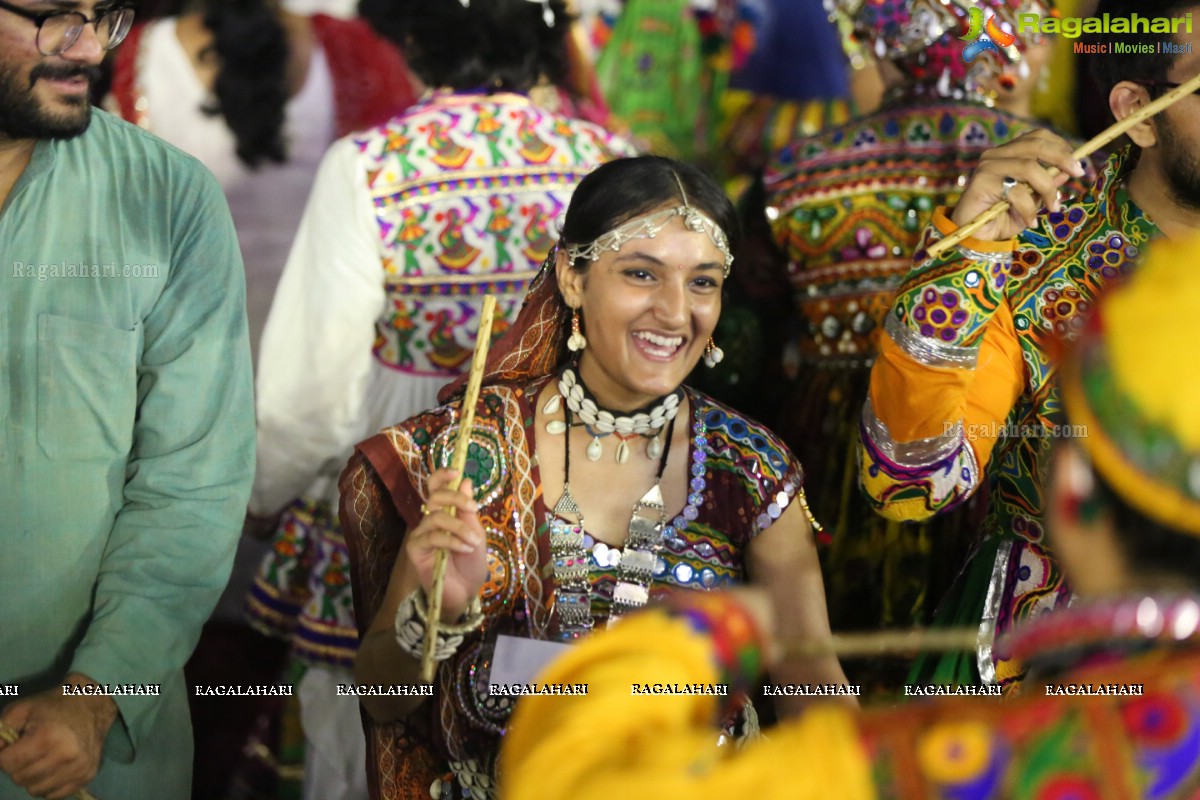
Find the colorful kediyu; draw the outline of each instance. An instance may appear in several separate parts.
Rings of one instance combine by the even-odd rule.
[[[517,94],[478,95],[437,93],[386,124],[335,143],[323,164],[264,335],[259,382],[259,470],[251,506],[268,513],[301,496],[284,516],[275,545],[252,589],[248,610],[260,626],[278,635],[293,631],[297,654],[309,662],[352,666],[357,637],[350,594],[348,557],[336,521],[336,477],[355,443],[391,423],[436,405],[437,390],[464,370],[471,355],[484,293],[499,297],[495,336],[505,331],[531,279],[558,237],[554,225],[580,179],[600,163],[630,152],[628,146],[595,125],[548,113]]]
[[[1158,230],[1131,201],[1125,187],[1126,157],[1120,153],[1109,160],[1097,185],[1076,202],[1064,202],[1061,212],[1044,213],[1013,242],[986,242],[969,238],[937,259],[928,259],[924,246],[955,229],[943,209],[936,212],[887,320],[862,417],[861,482],[878,512],[895,520],[921,520],[960,504],[985,483],[990,486],[990,507],[982,538],[946,606],[957,623],[979,625],[982,644],[976,658],[919,665],[922,680],[1007,683],[1019,677],[1022,666],[993,649],[994,638],[1025,618],[1066,604],[1072,594],[1044,541],[1045,476],[1052,437],[1068,435],[1047,352],[1077,335],[1095,299],[1132,268],[1142,247]]]
[[[618,550],[584,540],[584,592],[569,587],[551,549],[554,513],[546,506],[535,464],[534,399],[550,376],[524,387],[484,387],[475,419],[467,477],[472,478],[488,543],[489,577],[482,594],[483,628],[469,635],[455,655],[440,664],[435,683],[437,698],[427,711],[402,723],[374,727],[374,759],[410,760],[385,778],[425,789],[444,773],[452,773],[459,786],[474,786],[475,797],[493,797],[494,758],[516,698],[489,696],[490,665],[498,634],[572,642],[580,633],[578,622],[563,609],[581,604],[591,612],[585,628],[603,629],[613,609],[614,590],[623,579]],[[659,598],[671,588],[713,589],[743,583],[746,546],[799,498],[803,477],[799,464],[769,432],[709,398],[689,390],[690,418],[676,420],[677,434],[690,434],[690,490],[686,506],[664,526],[651,573],[643,583],[651,598]],[[399,511],[403,528],[414,529],[422,516],[418,505],[430,473],[451,463],[459,404],[455,402],[393,427],[362,444],[343,481],[355,518],[342,521],[358,549],[355,588],[367,618],[381,603],[400,538],[386,522]],[[414,741],[412,732],[428,729],[437,752],[424,775],[416,766],[430,754]],[[385,799],[407,795],[383,793]]]
[[[852,32],[846,48],[863,47],[892,61],[902,78],[891,88],[880,111],[789,144],[769,163],[765,176],[767,214],[775,241],[784,254],[795,309],[784,359],[790,381],[774,427],[804,461],[821,457],[824,468],[812,477],[810,496],[816,513],[827,521],[833,540],[828,562],[830,609],[835,629],[920,624],[956,573],[966,550],[964,530],[974,527],[965,514],[944,517],[926,525],[905,527],[876,518],[862,501],[854,481],[859,412],[892,296],[911,266],[911,256],[932,210],[955,203],[983,152],[1040,126],[997,107],[978,84],[1003,68],[1016,73],[1027,64],[1019,54],[1034,41],[1015,38],[1000,60],[992,51],[975,59],[969,69],[963,59],[968,15],[954,4],[869,1],[839,15]],[[982,5],[1004,18],[1012,9],[993,1]],[[1081,195],[1083,183],[1066,185],[1064,193]],[[1025,2],[1020,9],[1033,14],[1044,6]]]

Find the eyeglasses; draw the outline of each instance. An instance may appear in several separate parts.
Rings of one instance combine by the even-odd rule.
[[[1162,91],[1168,91],[1181,85],[1180,83],[1145,79],[1135,79],[1130,82],[1132,82],[1145,87]],[[1200,89],[1197,89],[1193,94],[1200,95]]]
[[[0,0],[0,8],[25,18],[35,23],[37,27],[37,46],[40,53],[47,56],[59,55],[74,45],[87,24],[93,24],[100,46],[107,51],[114,48],[124,40],[133,23],[134,9],[125,6],[112,7],[99,12],[91,20],[81,13],[73,11],[58,11],[42,13],[33,12],[5,1]]]

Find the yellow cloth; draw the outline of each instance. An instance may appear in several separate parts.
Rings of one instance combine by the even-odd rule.
[[[836,705],[814,706],[801,718],[785,721],[745,749],[715,748],[717,701],[709,695],[633,696],[630,683],[711,683],[719,680],[710,639],[660,609],[645,610],[579,644],[538,677],[541,684],[587,684],[587,696],[525,696],[519,701],[501,752],[499,797],[515,800],[602,800],[722,798],[854,800],[879,797],[907,800],[960,797],[981,800],[1044,800],[1056,796],[1127,798],[1150,796],[1149,781],[1158,782],[1153,796],[1166,800],[1192,799],[1200,755],[1188,745],[1200,705],[1200,653],[1194,650],[1150,653],[1075,669],[1031,688],[1029,694],[1008,703],[982,697],[943,696],[893,709],[856,714]],[[1083,608],[1063,611],[1086,620],[1091,612]],[[713,599],[734,604],[735,598],[717,593]],[[1061,627],[1064,634],[1084,625],[1068,623]]]
[[[864,800],[875,797],[867,757],[859,740],[853,714],[839,707],[816,707],[797,720],[783,724],[745,750],[716,746],[718,697],[698,695],[632,695],[631,683],[716,683],[719,679],[708,638],[698,634],[685,622],[654,610],[624,620],[615,629],[598,633],[553,664],[537,681],[546,684],[589,684],[586,697],[528,696],[518,703],[500,755],[501,798],[569,798],[573,800],[619,800],[623,798],[757,798]],[[800,768],[780,770],[804,753],[817,755]]]
[[[1108,297],[1103,305],[1105,347],[1120,389],[1134,399],[1139,409],[1149,420],[1160,423],[1191,452],[1200,453],[1200,370],[1195,369],[1196,359],[1193,329],[1200,306],[1200,236],[1194,235],[1184,239],[1156,241],[1148,250],[1135,279]]]
[[[1097,469],[1124,499],[1143,513],[1170,526],[1200,535],[1200,490],[1191,487],[1200,482],[1200,370],[1195,369],[1196,356],[1189,335],[1195,313],[1200,307],[1200,273],[1195,266],[1200,250],[1200,235],[1178,240],[1160,240],[1147,250],[1136,278],[1107,297],[1101,308],[1102,330],[1092,347],[1103,347],[1104,369],[1110,370],[1116,394],[1128,401],[1144,424],[1158,429],[1154,435],[1166,435],[1193,458],[1189,478],[1190,497],[1177,483],[1173,485],[1164,470],[1171,470],[1171,461],[1159,458],[1157,475],[1143,458],[1139,464],[1116,440],[1114,426],[1127,420],[1111,409],[1098,416],[1081,389],[1079,364],[1069,362],[1064,370],[1063,387],[1064,404],[1073,423],[1085,426],[1090,433],[1077,441],[1089,453]],[[1089,349],[1086,338],[1082,349]]]

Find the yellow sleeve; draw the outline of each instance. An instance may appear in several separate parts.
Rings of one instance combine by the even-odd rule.
[[[999,430],[1022,391],[1025,381],[1023,360],[1010,309],[1006,305],[998,309],[984,334],[975,368],[970,370],[929,367],[912,359],[889,339],[882,339],[879,357],[871,374],[868,395],[879,419],[884,422],[896,441],[909,441],[943,435],[958,419],[963,421],[978,462],[982,466],[987,464],[996,439],[994,432]]]
[[[662,611],[648,611],[629,618],[614,629],[598,633],[553,664],[537,681],[541,684],[587,684],[586,697],[534,696],[521,699],[504,740],[499,771],[501,798],[538,797],[607,800],[638,797],[673,798],[682,796],[801,800],[834,797],[855,800],[874,797],[867,760],[851,713],[836,706],[817,707],[801,718],[772,729],[767,737],[739,751],[730,745],[717,748],[719,697],[696,695],[633,695],[632,684],[712,684],[719,680],[709,639]]]

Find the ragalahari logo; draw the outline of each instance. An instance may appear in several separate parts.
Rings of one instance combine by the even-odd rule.
[[[1015,41],[1015,35],[1002,30],[996,21],[994,13],[989,14],[985,25],[983,10],[973,6],[969,11],[969,31],[959,39],[970,43],[963,48],[962,55],[964,62],[969,63],[982,53],[990,50],[1001,56],[1000,47],[1010,47]]]

